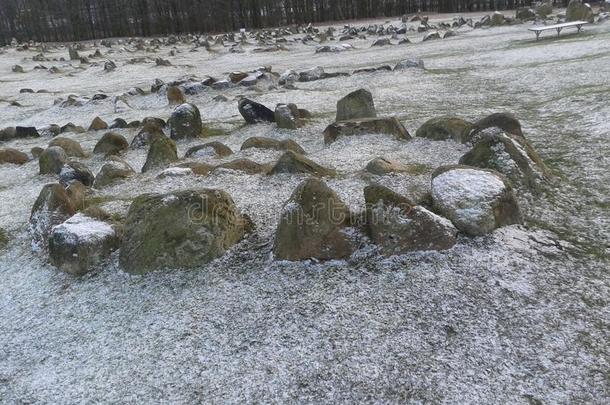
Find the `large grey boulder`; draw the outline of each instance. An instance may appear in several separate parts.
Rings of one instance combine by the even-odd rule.
[[[438,169],[433,173],[432,184],[432,196],[434,208],[438,213],[451,220],[459,230],[474,236],[483,235],[491,232],[495,229],[502,226],[522,223],[522,218],[518,204],[509,182],[499,172],[465,166],[446,166]]]
[[[334,191],[323,182],[314,178],[310,178],[298,185],[288,201],[284,205],[280,221],[275,234],[274,251],[275,258],[282,260],[297,261],[313,258],[320,260],[343,259],[348,258],[355,249],[354,241],[349,232],[351,220],[351,214],[348,208],[341,200]]]
[[[39,158],[39,174],[59,174],[65,164],[68,160],[68,157],[64,149],[58,146],[51,146],[42,152]]]
[[[372,95],[367,89],[359,89],[347,95],[337,102],[337,110],[336,121],[342,121],[355,119],[374,118],[377,116]]]
[[[403,140],[411,140],[411,135],[397,118],[393,117],[386,117],[384,118],[375,118],[361,119],[346,121],[338,121],[328,126],[324,132],[324,142],[328,145],[334,142],[341,136],[353,136],[371,134],[387,134],[392,135],[398,139]]]
[[[193,104],[185,103],[176,107],[171,116],[168,122],[170,129],[170,137],[175,140],[179,139],[196,138],[202,136],[203,126],[199,109]]]
[[[132,203],[125,223],[120,255],[120,263],[124,270],[130,273],[145,273],[156,270],[200,267],[221,256],[241,239],[251,227],[249,220],[240,214],[230,195],[221,190],[204,189],[175,192],[167,194],[147,194],[137,197]]]
[[[523,138],[503,133],[485,135],[474,145],[472,149],[461,158],[459,164],[496,170],[510,179],[513,185],[528,187],[531,191],[538,192],[542,183],[550,176],[550,171],[530,144]]]
[[[109,257],[112,251],[118,248],[119,240],[113,227],[106,223],[78,213],[59,225],[54,227],[49,238],[49,256],[51,264],[63,271],[76,276],[81,276],[91,271]]]
[[[65,188],[61,184],[56,183],[45,185],[42,189],[32,208],[29,221],[29,231],[33,240],[33,247],[36,249],[46,249],[48,238],[53,227],[60,224],[76,213],[76,206]]]
[[[379,246],[383,254],[388,256],[402,254],[414,251],[439,250],[448,249],[455,245],[458,231],[448,219],[439,216],[420,206],[416,205],[407,198],[394,192],[386,187],[378,185],[366,186],[364,191],[366,207],[366,224],[369,236],[373,242]]]

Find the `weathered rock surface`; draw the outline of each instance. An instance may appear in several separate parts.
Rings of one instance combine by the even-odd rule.
[[[503,113],[494,113],[476,122],[473,127],[473,133],[470,137],[476,136],[473,134],[490,128],[498,128],[507,133],[521,137],[523,137],[523,134],[520,122],[512,113],[501,112]]]
[[[96,176],[93,186],[94,188],[99,189],[135,175],[135,172],[132,167],[120,159],[116,159],[104,164]]]
[[[354,244],[350,234],[351,214],[348,208],[341,200],[333,190],[320,180],[312,178],[301,183],[294,191],[289,200],[285,203],[280,221],[275,235],[274,250],[275,257],[281,260],[298,261],[312,258],[320,260],[343,259],[348,258],[354,250]]]
[[[460,159],[459,163],[465,165],[496,170],[509,178],[514,186],[526,186],[532,191],[540,191],[540,187],[543,181],[549,177],[550,172],[540,157],[525,139],[500,133],[485,136],[476,143],[473,148]]]
[[[199,109],[193,104],[185,103],[178,106],[173,112],[168,122],[170,129],[170,137],[175,140],[179,139],[196,138],[201,137],[203,132],[203,126]]]
[[[132,149],[142,148],[151,144],[152,140],[158,137],[165,136],[162,128],[158,124],[153,122],[154,123],[147,123],[133,139],[129,147]]]
[[[345,121],[339,121],[332,124],[327,127],[324,132],[324,140],[326,145],[333,143],[341,136],[350,136],[370,134],[387,134],[394,135],[397,139],[408,140],[412,137],[396,117],[387,117],[385,118],[374,118]]]
[[[416,136],[438,141],[447,140],[453,140],[457,142],[463,143],[468,141],[470,133],[473,127],[472,124],[458,117],[443,116],[434,118],[433,118],[424,123],[416,132]]]
[[[37,199],[32,208],[29,223],[29,228],[33,241],[33,247],[37,249],[46,249],[48,245],[48,238],[53,227],[60,224],[76,213],[76,208],[67,191],[61,184],[56,183],[44,185]]]
[[[80,157],[78,158],[86,157],[86,154],[82,148],[79,142],[68,138],[60,137],[56,137],[49,143],[49,147],[61,147],[69,157]]]
[[[109,224],[78,213],[63,223],[53,228],[49,240],[49,255],[51,264],[63,271],[76,276],[84,275],[109,258],[112,251],[118,248],[119,240],[114,229]]]
[[[114,132],[106,132],[102,137],[97,143],[94,148],[93,153],[95,154],[116,155],[129,148],[129,144],[127,140],[121,135]]]
[[[181,89],[177,86],[169,86],[167,89],[167,94],[166,94],[168,101],[169,105],[180,105],[186,103],[186,100],[184,94]]]
[[[331,177],[336,175],[336,171],[333,169],[327,168],[320,165],[302,155],[289,150],[284,153],[269,172],[270,175],[284,173],[307,173],[321,177]]]
[[[94,181],[95,177],[89,168],[84,164],[79,162],[73,161],[69,161],[61,170],[59,174],[59,180],[61,184],[67,185],[75,181],[79,182],[86,186],[92,186]]]
[[[381,176],[392,173],[411,173],[414,171],[416,171],[413,166],[403,164],[399,162],[388,159],[381,157],[377,157],[368,163],[365,169],[369,173]]]
[[[438,169],[433,173],[432,184],[432,196],[435,210],[450,220],[460,230],[470,235],[476,236],[486,234],[501,226],[521,223],[522,219],[519,207],[512,189],[508,181],[500,174],[494,171],[463,166],[446,166]]]
[[[27,154],[18,150],[11,148],[7,148],[3,149],[0,149],[0,164],[9,164],[22,165],[29,161],[29,158]]]
[[[163,135],[164,136],[156,136],[152,141],[148,153],[146,161],[142,169],[142,173],[155,169],[165,168],[178,160],[176,143],[171,139]]]
[[[303,155],[305,152],[303,148],[296,142],[290,139],[280,140],[275,139],[271,138],[261,137],[252,137],[245,140],[241,147],[241,150],[245,150],[251,148],[267,149],[276,150],[292,151]]]
[[[586,3],[581,0],[570,0],[566,12],[566,21],[580,21],[593,22],[594,18],[594,15],[590,5]]]
[[[88,130],[91,131],[108,129],[108,124],[99,117],[97,117],[93,119],[91,124],[90,125]]]
[[[439,216],[420,206],[416,205],[407,198],[398,194],[387,188],[379,185],[366,186],[364,191],[366,207],[366,224],[369,236],[373,242],[379,246],[383,254],[388,256],[402,254],[414,251],[443,250],[448,249],[455,245],[458,231],[448,219]]]
[[[277,124],[278,128],[289,129],[297,129],[302,126],[298,107],[294,104],[277,104],[274,115],[275,121]]]
[[[275,122],[275,114],[273,111],[261,104],[245,98],[240,100],[238,106],[239,111],[242,116],[248,124],[254,124],[264,122]]]
[[[368,118],[374,118],[377,116],[372,95],[367,89],[359,89],[349,94],[337,102],[337,112],[336,121],[341,121]]]
[[[424,61],[421,59],[405,59],[407,60],[400,61],[394,68],[394,70],[401,70],[415,68],[424,69]]]
[[[68,161],[68,157],[64,149],[58,146],[51,146],[43,151],[39,158],[39,174],[59,174],[64,165]]]
[[[120,255],[120,263],[124,270],[130,273],[145,273],[156,270],[200,267],[221,256],[244,236],[251,225],[245,217],[240,214],[231,197],[225,191],[205,189],[203,190],[190,190],[165,194],[147,194],[137,197],[130,207],[124,229]]]

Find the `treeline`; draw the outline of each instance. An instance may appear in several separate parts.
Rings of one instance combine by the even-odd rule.
[[[275,0],[0,0],[0,44],[9,43],[13,37],[20,41],[32,40],[47,42],[65,42],[110,37],[148,36],[186,33],[208,33],[232,31],[242,28],[255,28],[368,18],[396,16],[420,12],[460,12],[486,10],[498,10],[531,4],[531,1],[517,0]]]

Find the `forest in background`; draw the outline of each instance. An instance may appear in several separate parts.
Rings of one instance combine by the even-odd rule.
[[[150,36],[187,33],[213,33],[233,31],[243,28],[250,29],[300,24],[395,16],[420,12],[458,12],[511,9],[522,6],[529,6],[533,1],[514,0],[270,0],[0,0],[0,44],[7,44],[14,38],[21,41],[63,42],[115,37]],[[568,0],[554,2],[564,7]]]

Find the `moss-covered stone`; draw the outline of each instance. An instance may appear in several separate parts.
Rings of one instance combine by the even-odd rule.
[[[367,89],[359,89],[347,95],[337,102],[337,112],[336,121],[340,121],[369,118],[374,118],[377,116],[372,95]]]
[[[115,155],[129,148],[129,144],[127,140],[121,135],[114,132],[106,132],[102,137],[97,143],[94,148],[93,153],[98,154]]]
[[[68,160],[68,157],[63,148],[57,146],[53,146],[44,150],[41,154],[39,158],[39,174],[59,174],[65,164]]]
[[[42,189],[32,208],[29,221],[31,234],[35,245],[43,249],[47,247],[47,242],[51,229],[55,226],[61,223],[76,213],[76,208],[72,199],[64,187],[59,183],[45,185]]]
[[[146,161],[142,169],[143,173],[153,169],[165,168],[178,160],[176,143],[171,139],[165,136],[156,136],[152,142],[149,149]]]
[[[155,270],[199,267],[223,255],[227,250],[241,239],[251,224],[239,213],[231,197],[225,191],[205,189],[203,190],[190,190],[165,194],[148,194],[139,196],[133,201],[128,214],[121,246],[120,262],[125,271],[132,273],[144,273]]]
[[[226,157],[232,155],[233,151],[227,146],[220,142],[215,141],[195,146],[188,149],[185,155],[185,158],[202,157],[207,157],[211,156],[218,157]]]
[[[304,149],[296,142],[290,139],[280,140],[264,137],[252,137],[245,140],[241,147],[241,150],[245,150],[251,148],[267,149],[276,150],[282,150],[286,151],[290,150],[296,153],[305,154]]]
[[[62,148],[68,156],[73,157],[80,157],[78,158],[86,157],[86,154],[82,148],[79,142],[68,138],[60,137],[56,137],[49,143],[49,147],[57,146]]]
[[[269,174],[292,173],[303,173],[312,174],[321,177],[331,177],[336,175],[336,171],[333,169],[324,167],[307,158],[304,156],[292,151],[286,151],[280,158],[269,172]]]

